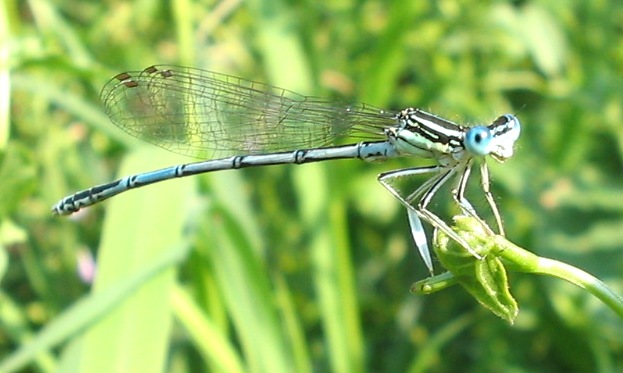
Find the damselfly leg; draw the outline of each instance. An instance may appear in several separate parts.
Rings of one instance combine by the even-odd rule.
[[[475,257],[481,259],[474,249],[451,229],[438,215],[429,210],[428,206],[441,187],[445,185],[451,179],[456,178],[457,180],[452,190],[452,195],[463,214],[472,216],[481,224],[484,230],[491,234],[495,234],[485,220],[480,217],[465,195],[466,188],[471,172],[473,160],[471,159],[457,166],[450,168],[435,166],[415,168],[386,172],[379,176],[379,182],[385,187],[407,208],[407,212],[413,237],[420,254],[428,269],[432,272],[432,261],[421,219],[425,220],[435,228],[441,230],[451,238],[456,241]],[[491,194],[488,169],[484,160],[480,166],[481,180],[481,186],[495,218],[500,234],[504,234],[503,228],[499,211]],[[397,180],[432,173],[438,173],[421,185],[413,192],[405,196],[393,183]]]

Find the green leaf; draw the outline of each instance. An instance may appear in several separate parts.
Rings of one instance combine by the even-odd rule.
[[[517,303],[510,293],[506,270],[501,260],[497,257],[494,237],[486,233],[479,221],[471,217],[458,216],[454,217],[455,225],[452,229],[460,236],[483,258],[478,259],[472,255],[464,248],[441,231],[437,231],[435,237],[434,248],[438,258],[443,265],[447,269],[455,276],[457,281],[485,307],[501,318],[513,323],[518,311]]]

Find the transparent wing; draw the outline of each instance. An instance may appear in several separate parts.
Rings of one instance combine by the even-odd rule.
[[[114,77],[104,86],[101,96],[104,109],[114,124],[131,135],[176,153],[207,159],[217,156],[264,153],[330,146],[349,138],[379,139],[384,138],[383,129],[396,124],[393,113],[380,110],[364,104],[349,105],[314,97],[300,95],[284,89],[235,77],[188,67],[168,66],[152,66],[142,71],[121,73]]]

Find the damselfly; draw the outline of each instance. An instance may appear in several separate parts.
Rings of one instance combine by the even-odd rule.
[[[356,158],[364,160],[376,160],[404,156],[413,156],[435,159],[436,165],[386,172],[379,176],[380,182],[406,206],[414,240],[428,268],[432,270],[432,263],[421,219],[442,230],[477,257],[476,253],[437,216],[427,208],[432,198],[445,183],[452,179],[457,180],[452,193],[463,213],[479,218],[464,194],[474,158],[490,155],[500,162],[512,156],[514,144],[520,134],[520,121],[510,113],[501,116],[488,126],[465,127],[418,109],[408,108],[397,113],[380,110],[364,104],[340,105],[333,101],[297,94],[288,90],[231,76],[188,67],[168,66],[152,66],[140,71],[119,73],[104,86],[101,97],[105,111],[115,125],[130,134],[174,152],[208,160],[175,166],[134,175],[78,192],[59,201],[52,209],[55,214],[67,215],[128,190],[166,180],[220,170],[279,164],[299,164],[334,159]],[[418,174],[435,174],[411,194],[405,195],[392,185],[394,180]],[[499,231],[503,233],[500,215],[489,190],[489,177],[486,162],[481,162],[482,188],[495,217]],[[348,138],[365,140],[355,144],[341,145]]]

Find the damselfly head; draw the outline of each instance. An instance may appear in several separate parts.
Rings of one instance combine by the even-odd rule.
[[[492,134],[492,139],[490,151],[490,155],[496,160],[501,162],[513,156],[514,152],[514,144],[519,137],[521,130],[520,120],[515,116],[511,114],[505,114],[498,118],[490,125],[488,127]]]

